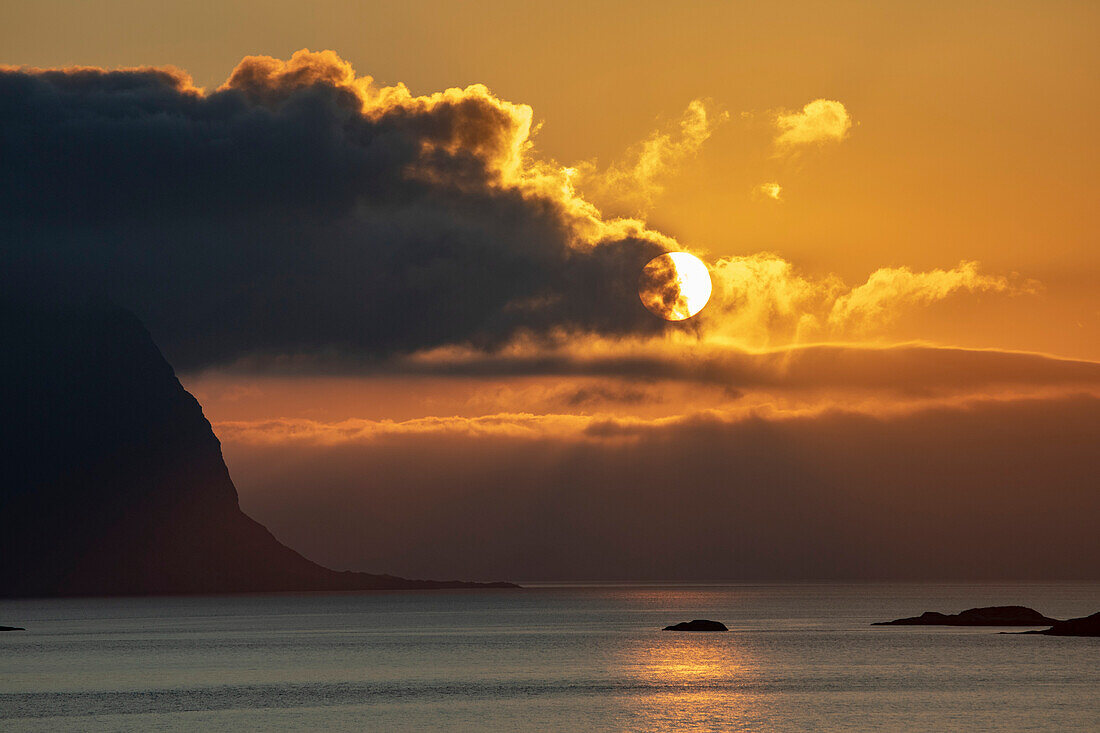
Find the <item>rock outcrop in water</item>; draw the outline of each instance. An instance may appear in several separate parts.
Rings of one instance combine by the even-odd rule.
[[[1100,637],[1100,612],[1088,616],[1054,622],[1050,629],[1042,630],[1035,630],[1016,633],[1029,634],[1036,634],[1058,636]]]
[[[4,461],[0,493],[0,597],[98,595],[185,594],[243,592],[488,587],[484,584],[403,579],[395,576],[333,571],[315,564],[278,542],[268,530],[242,512],[218,442],[198,403],[183,387],[137,318],[120,309],[34,307],[0,300],[0,408]]]
[[[702,619],[698,619],[688,622],[682,622],[677,624],[664,627],[663,631],[728,631],[728,629],[724,624],[714,621]]]
[[[951,615],[935,612],[925,612],[921,616],[904,618],[885,622],[877,622],[872,625],[940,625],[963,626],[1040,626],[1055,623],[1057,620],[1045,616],[1033,609],[1021,606],[999,606],[968,609],[958,614]]]

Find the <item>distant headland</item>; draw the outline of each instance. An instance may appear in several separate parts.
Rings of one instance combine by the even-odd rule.
[[[1031,608],[1020,606],[995,606],[969,609],[958,614],[946,614],[928,611],[919,616],[874,623],[873,625],[939,625],[962,626],[1050,626],[1044,630],[1039,629],[1019,632],[1002,632],[1000,633],[1034,634],[1057,636],[1100,636],[1100,612],[1084,617],[1065,620],[1060,620],[1048,617]]]
[[[248,593],[252,592],[472,588],[516,588],[515,584],[404,579],[396,576],[334,571],[312,562],[279,542],[267,529],[243,513],[218,442],[197,401],[183,387],[141,323],[128,312],[112,307],[49,307],[0,300],[0,401],[7,426],[5,476],[0,488],[0,597]]]
[[[1044,615],[1033,609],[1021,606],[974,607],[956,614],[944,614],[939,612],[927,611],[920,616],[903,618],[882,622],[877,622],[872,625],[940,625],[963,626],[1040,626],[1049,625],[1058,621]]]

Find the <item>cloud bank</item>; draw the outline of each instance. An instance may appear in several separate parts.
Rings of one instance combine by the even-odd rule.
[[[897,393],[938,391],[979,393],[994,386],[1020,385],[1100,388],[1100,363],[1056,358],[1038,354],[907,345],[884,348],[837,345],[818,345],[752,353],[735,348],[670,341],[662,347],[649,342],[596,343],[570,340],[553,349],[540,344],[527,347],[517,344],[491,354],[469,349],[444,349],[422,353],[381,365],[378,374],[393,373],[407,375],[487,377],[533,376],[613,377],[633,381],[680,381],[688,383],[722,385],[739,389],[779,388],[785,390],[883,390]]]
[[[838,411],[774,419],[756,415],[733,419],[707,414],[680,420],[594,423],[579,439],[545,430],[532,440],[520,415],[479,421],[477,430],[456,429],[455,420],[394,426],[347,425],[347,434],[335,440],[242,441],[234,431],[219,431],[246,510],[308,556],[340,568],[388,568],[412,576],[434,571],[472,577],[718,580],[722,579],[1096,579],[1099,541],[1093,525],[1100,506],[1094,478],[1100,469],[1093,439],[1100,427],[1100,404],[1095,396],[1073,395],[1053,400],[978,401],[885,417]]]
[[[836,277],[808,278],[779,256],[763,253],[721,259],[712,266],[716,292],[702,315],[678,325],[647,314],[636,294],[641,266],[663,251],[688,249],[637,219],[606,217],[575,189],[578,170],[538,159],[533,153],[531,108],[498,98],[482,85],[417,96],[402,85],[380,86],[332,53],[302,51],[287,61],[266,57],[246,57],[220,88],[209,92],[195,87],[186,73],[170,68],[104,69],[0,69],[0,287],[8,298],[105,299],[131,309],[146,323],[172,363],[185,372],[224,364],[359,364],[365,371],[380,359],[455,346],[494,351],[519,339],[641,339],[686,333],[751,348],[860,336],[887,325],[898,310],[961,292],[1020,292],[1008,279],[981,274],[974,262],[921,274],[900,268],[878,270],[863,285],[847,286]],[[663,175],[698,150],[725,115],[696,99],[673,130],[656,133],[601,180],[628,195],[650,198]],[[780,145],[798,145],[843,138],[852,122],[841,103],[817,99],[798,113],[780,115]]]

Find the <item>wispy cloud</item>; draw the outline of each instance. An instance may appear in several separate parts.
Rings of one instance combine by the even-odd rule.
[[[624,160],[613,164],[605,171],[598,173],[592,165],[581,167],[578,186],[597,202],[627,209],[632,215],[644,215],[663,191],[665,179],[678,171],[686,161],[698,152],[717,127],[729,119],[729,113],[717,109],[711,100],[695,99],[688,106],[676,124],[669,129],[657,129],[644,141],[629,151]]]
[[[958,291],[1007,293],[1034,292],[1035,283],[1014,286],[1005,276],[981,274],[978,262],[964,261],[950,270],[937,269],[925,272],[914,272],[905,267],[879,269],[872,273],[865,283],[836,298],[828,316],[830,326],[859,330],[880,327],[890,322],[901,308],[911,305],[926,305],[945,298]]]
[[[801,111],[782,111],[776,116],[775,123],[778,133],[774,140],[777,150],[781,153],[790,152],[798,147],[840,141],[847,136],[852,125],[852,119],[843,103],[834,100],[818,99],[806,104]]]
[[[751,255],[719,259],[712,268],[715,294],[700,317],[703,333],[723,335],[754,348],[818,340],[842,339],[882,331],[905,312],[945,299],[957,293],[995,293],[1003,295],[1033,294],[1039,286],[1036,281],[982,273],[978,262],[964,261],[954,268],[915,272],[905,267],[877,269],[862,284],[848,285],[837,275],[812,277],[799,272],[792,263],[774,254],[760,253]]]

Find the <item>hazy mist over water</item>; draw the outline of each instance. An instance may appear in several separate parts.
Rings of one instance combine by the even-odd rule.
[[[0,727],[13,730],[175,729],[486,730],[1029,730],[1092,731],[1100,728],[1100,639],[1000,635],[997,628],[871,627],[872,622],[933,610],[956,612],[973,606],[1023,604],[1060,619],[1100,610],[1100,583],[1071,584],[741,585],[548,585],[508,591],[38,600],[0,601],[0,623],[28,628],[0,636]],[[728,634],[661,633],[663,625],[695,618],[716,618],[731,627]]]

